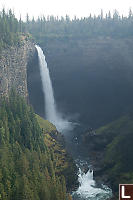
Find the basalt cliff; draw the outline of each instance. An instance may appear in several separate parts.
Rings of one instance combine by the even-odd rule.
[[[26,98],[28,97],[27,80],[27,72],[28,64],[33,58],[36,50],[33,43],[32,42],[23,40],[21,46],[12,46],[6,49],[3,49],[0,54],[0,96],[8,96],[11,89],[11,88],[15,88],[17,92],[17,93]]]

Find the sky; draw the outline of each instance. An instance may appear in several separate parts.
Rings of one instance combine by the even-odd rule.
[[[89,16],[90,13],[98,15],[101,11],[102,8],[104,13],[105,13],[109,11],[110,9],[112,13],[116,8],[119,12],[121,16],[121,14],[127,15],[129,10],[129,8],[133,8],[133,0],[0,0],[0,9],[4,7],[7,9],[12,8],[14,11],[16,16],[19,18],[21,13],[22,18],[25,19],[27,13],[29,14],[30,18],[39,16],[43,15],[45,16],[49,15],[60,16],[65,16],[67,13],[71,18],[75,16],[80,17],[84,17]]]

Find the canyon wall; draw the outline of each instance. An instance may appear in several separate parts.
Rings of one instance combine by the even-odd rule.
[[[0,54],[0,96],[8,96],[9,93],[11,89],[12,88],[16,89],[17,93],[26,98],[28,97],[27,80],[27,70],[28,64],[32,59],[34,56],[36,50],[34,46],[34,44],[29,41],[27,41],[23,40],[21,46],[13,46],[6,49],[3,49]]]

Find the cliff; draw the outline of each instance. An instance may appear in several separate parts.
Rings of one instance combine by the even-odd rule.
[[[133,69],[132,65],[133,61],[133,43],[132,39],[76,39],[76,38],[72,40],[70,39],[63,40],[59,39],[48,40],[44,45],[40,43],[40,45],[43,49],[46,56],[47,61],[54,89],[56,102],[61,111],[69,116],[73,116],[73,114],[80,124],[83,123],[85,127],[89,125],[95,128],[97,128],[114,120],[118,118],[125,113],[132,110],[133,94],[132,95],[133,87],[133,83],[132,79],[133,73]]]
[[[33,43],[23,38],[21,46],[13,46],[7,49],[3,49],[0,55],[0,99],[2,96],[9,97],[5,99],[4,103],[8,105],[9,113],[7,111],[7,117],[6,121],[10,121],[10,124],[13,128],[12,130],[10,127],[10,132],[6,131],[2,132],[1,129],[3,130],[4,125],[3,115],[0,119],[0,151],[2,146],[1,142],[9,143],[9,145],[14,145],[14,141],[19,143],[20,146],[22,146],[24,153],[27,149],[31,150],[31,157],[34,156],[34,152],[30,149],[33,149],[32,147],[34,142],[37,142],[35,146],[41,145],[39,146],[43,158],[43,162],[40,158],[40,162],[47,165],[46,173],[44,177],[48,176],[50,181],[48,188],[44,187],[39,194],[45,190],[47,190],[47,195],[46,199],[53,200],[53,194],[52,190],[59,190],[54,185],[60,186],[64,188],[61,195],[65,195],[55,199],[66,199],[65,196],[67,196],[67,199],[71,199],[70,195],[65,192],[70,191],[78,186],[77,179],[77,169],[75,164],[72,158],[65,149],[64,140],[60,133],[57,132],[56,127],[49,122],[37,115],[36,114],[37,122],[34,116],[32,123],[26,117],[33,112],[31,108],[25,102],[20,96],[22,96],[30,101],[30,91],[32,86],[31,81],[36,79],[36,69],[38,73],[38,78],[40,75],[38,65],[38,57],[37,52]],[[5,189],[3,189],[1,195],[3,199],[6,199],[6,195],[11,194],[14,198],[19,189],[8,191]],[[30,187],[35,180],[30,177],[29,179],[30,181],[26,187],[26,191],[29,190],[31,195]],[[14,164],[18,161],[14,155],[13,167],[12,167],[16,174],[17,172]],[[35,131],[37,135],[40,134],[41,142],[40,144],[38,138],[34,134]],[[40,166],[38,166],[39,171],[37,172],[45,173],[45,170],[39,169]],[[26,129],[29,125],[34,127],[32,130]],[[6,183],[0,180],[3,188],[5,187]],[[9,155],[13,152],[7,147],[7,150]],[[33,93],[37,89],[35,84],[33,88]],[[23,200],[23,191],[19,194]],[[10,184],[15,186],[15,183],[11,180]],[[53,184],[53,180],[59,182],[59,184],[55,183]],[[2,135],[6,134],[9,136],[7,138]],[[16,89],[18,96],[16,93],[12,88]],[[1,102],[1,110],[4,109]],[[54,197],[57,193],[59,195],[60,192],[55,192]],[[37,185],[42,184],[40,180]],[[15,128],[19,126],[19,131]],[[44,145],[44,151],[41,149]],[[22,119],[19,118],[20,114],[22,117]],[[2,163],[0,158],[0,166]],[[26,160],[27,164],[30,161]],[[5,168],[8,168],[7,163]],[[12,115],[12,108],[14,108]],[[41,89],[41,83],[40,85],[40,91]],[[22,113],[26,111],[28,113]],[[9,139],[10,137],[10,141],[6,141]],[[30,198],[34,200],[34,197]],[[14,115],[16,117],[13,119]],[[31,139],[33,141],[28,141]],[[36,146],[34,150],[36,151]],[[31,101],[32,106],[34,107]],[[28,125],[26,124],[28,121]],[[7,158],[8,163],[8,155]],[[54,189],[50,188],[54,187]],[[35,199],[37,199],[35,195]],[[23,135],[25,138],[24,140]]]
[[[28,97],[27,82],[27,69],[29,60],[32,59],[33,56],[35,52],[35,48],[33,44],[29,41],[27,41],[23,38],[21,46],[11,46],[11,47],[7,49],[3,49],[1,53],[0,54],[0,96],[8,96],[11,89],[11,88],[15,88],[17,92],[17,93],[26,98]]]

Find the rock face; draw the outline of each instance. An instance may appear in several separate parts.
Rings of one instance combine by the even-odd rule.
[[[23,43],[21,46],[11,47],[7,49],[4,49],[0,54],[0,96],[4,96],[8,97],[9,91],[10,93],[11,88],[15,88],[18,94],[25,97],[26,98],[28,97],[27,82],[27,69],[29,60],[34,56],[36,50],[33,44],[29,41],[23,41]]]
[[[107,39],[109,38],[104,39],[100,38],[94,39],[87,39],[83,38],[79,39],[64,39],[58,38],[56,39],[50,39],[45,42],[45,46],[40,44],[44,51],[50,72],[50,74],[53,85],[55,97],[57,103],[57,107],[64,113],[68,116],[73,116],[74,120],[78,120],[78,123],[83,123],[88,129],[88,125],[94,128],[97,128],[119,118],[124,113],[132,109],[133,95],[133,83],[132,79],[133,75],[133,43],[132,39]]]

